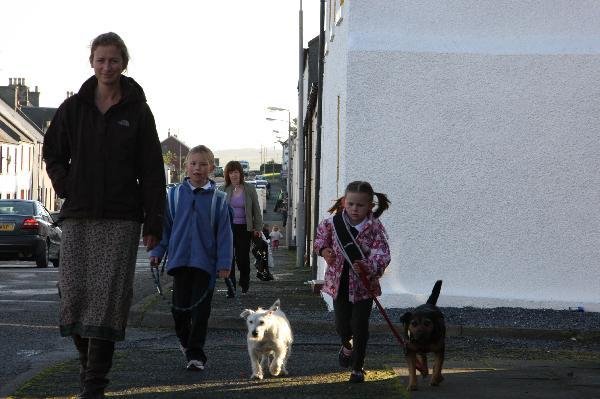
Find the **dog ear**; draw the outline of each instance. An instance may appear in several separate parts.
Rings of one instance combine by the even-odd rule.
[[[271,311],[277,311],[280,307],[280,299],[277,299],[269,309]]]
[[[254,311],[249,309],[245,309],[240,315],[240,317],[245,319],[250,315],[254,313]]]
[[[406,312],[400,317],[400,321],[405,324],[408,324],[412,317],[412,313],[410,312]]]

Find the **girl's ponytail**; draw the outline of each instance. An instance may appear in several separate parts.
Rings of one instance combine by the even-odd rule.
[[[378,218],[383,212],[389,208],[390,201],[384,193],[379,193],[375,192],[374,194],[377,198],[377,205],[376,209],[373,214],[373,218]]]
[[[341,197],[337,199],[334,204],[328,211],[329,213],[334,214],[341,212],[343,209],[343,201],[344,197]]]

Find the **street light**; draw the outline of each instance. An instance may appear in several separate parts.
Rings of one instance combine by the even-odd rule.
[[[287,142],[288,154],[287,158],[286,183],[287,200],[286,206],[287,210],[286,225],[286,244],[289,250],[292,242],[292,169],[292,159],[291,136],[291,114],[289,109],[272,106],[267,107],[267,111],[275,111],[279,112],[284,111],[288,113],[288,137]],[[267,117],[265,118],[268,121],[283,121],[285,120]]]

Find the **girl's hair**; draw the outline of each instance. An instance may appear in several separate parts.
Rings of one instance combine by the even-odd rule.
[[[275,223],[272,227],[273,231],[275,228],[279,229],[279,226],[276,224]]]
[[[376,195],[377,198],[377,206],[373,213],[373,217],[378,218],[383,212],[389,208],[390,201],[385,194],[375,192],[370,184],[365,181],[353,181],[346,187],[344,196],[337,199],[332,207],[328,211],[331,213],[337,213],[343,211],[343,201],[347,193],[365,193],[369,196],[369,200],[371,203]]]
[[[113,32],[107,32],[109,33],[104,33],[96,37],[92,42],[90,47],[91,49],[89,60],[91,65],[93,66],[93,59],[95,50],[100,46],[106,46],[113,45],[119,49],[121,53],[123,64],[123,70],[127,69],[129,58],[129,54],[126,46],[124,42],[120,36]]]
[[[203,145],[199,145],[190,149],[185,158],[184,165],[186,165],[187,166],[189,159],[193,154],[204,154],[207,158],[210,165],[214,165],[214,155],[212,151],[207,147]]]
[[[243,184],[244,182],[244,174],[243,169],[239,161],[229,161],[226,165],[224,171],[225,185],[227,186],[231,184],[231,179],[230,181],[229,173],[233,172],[234,171],[238,171],[240,175],[240,183]]]

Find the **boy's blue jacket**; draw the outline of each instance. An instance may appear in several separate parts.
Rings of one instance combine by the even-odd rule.
[[[216,198],[214,229],[211,224],[211,204],[216,184],[211,180],[211,188],[204,190],[199,188],[195,194],[188,182],[184,181],[180,188],[174,220],[167,215],[164,220],[163,236],[161,242],[150,252],[150,256],[163,257],[168,248],[167,272],[171,275],[176,268],[184,266],[198,268],[207,272],[211,277],[210,288],[214,287],[217,270],[230,270],[233,254],[233,240],[230,219],[229,207],[224,196],[220,196]],[[170,210],[166,209],[165,215],[169,214]],[[166,201],[166,208],[170,205]]]

